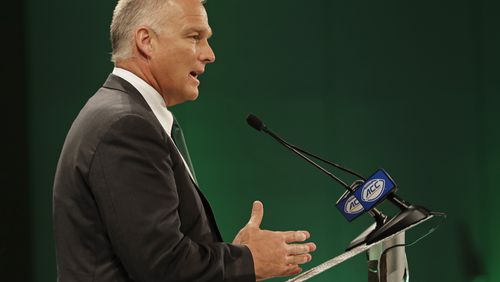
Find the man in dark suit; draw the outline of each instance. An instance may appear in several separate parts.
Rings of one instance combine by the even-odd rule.
[[[120,0],[115,8],[111,29],[115,68],[104,84],[82,109],[69,131],[60,157],[54,184],[54,228],[59,281],[255,281],[277,276],[298,274],[301,270],[299,265],[311,260],[310,253],[317,247],[312,243],[293,243],[307,240],[310,233],[303,231],[274,232],[258,228],[263,216],[263,204],[257,201],[253,205],[250,221],[238,234],[232,243],[224,243],[218,230],[210,206],[197,186],[193,168],[179,126],[167,107],[198,98],[198,76],[202,74],[207,64],[214,62],[215,56],[208,43],[211,32],[205,9],[199,0]]]

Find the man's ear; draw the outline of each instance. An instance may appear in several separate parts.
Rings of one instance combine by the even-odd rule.
[[[150,29],[146,27],[141,27],[136,30],[134,40],[135,38],[135,45],[140,55],[145,57],[146,58],[151,58],[153,53],[153,42],[152,42],[155,36],[154,32]]]

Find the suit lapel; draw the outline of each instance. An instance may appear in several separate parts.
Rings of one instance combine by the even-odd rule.
[[[150,114],[150,119],[154,121],[162,131],[164,140],[169,143],[176,148],[175,150],[181,162],[183,162],[181,155],[173,141],[168,135],[165,131],[142,95],[134,86],[125,80],[115,75],[110,74],[107,79],[104,83],[103,87],[120,91],[130,95],[134,100],[145,108]],[[187,170],[191,182],[194,186],[196,190],[202,201],[203,205],[211,226],[212,231],[215,235],[214,240],[217,241],[222,242],[223,240],[222,236],[215,220],[215,217],[208,201],[202,192],[200,188],[197,183],[189,172],[187,167],[183,163],[183,167]]]

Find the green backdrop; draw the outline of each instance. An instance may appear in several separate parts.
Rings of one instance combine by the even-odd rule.
[[[274,230],[308,229],[318,246],[311,267],[343,251],[349,241],[371,223],[367,215],[349,225],[333,206],[343,189],[267,137],[246,126],[244,119],[249,112],[257,114],[272,128],[296,144],[368,175],[380,166],[388,170],[399,185],[403,197],[434,210],[448,212],[448,220],[439,230],[407,251],[412,281],[500,281],[500,234],[498,202],[500,195],[496,181],[500,167],[499,96],[499,3],[491,0],[355,1],[337,0],[287,1],[210,1],[206,4],[214,34],[212,41],[217,60],[201,78],[199,100],[171,108],[182,124],[202,189],[210,201],[225,239],[229,242],[248,219],[252,201],[262,199],[265,209],[263,227]],[[32,278],[36,281],[54,281],[56,272],[51,221],[51,199],[53,175],[66,132],[79,110],[110,73],[108,29],[115,1],[43,1],[27,0],[25,4],[27,65],[30,206],[31,212]],[[365,257],[360,256],[318,277],[312,281],[366,281]]]

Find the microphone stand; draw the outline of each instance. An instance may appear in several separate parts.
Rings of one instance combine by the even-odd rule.
[[[395,216],[390,218],[374,207],[367,212],[374,218],[375,222],[352,241],[351,241],[346,250],[347,251],[363,244],[369,245],[376,242],[380,242],[367,251],[369,263],[369,282],[396,282],[407,281],[408,277],[408,268],[404,246],[405,232],[400,232],[401,231],[431,216],[431,212],[427,209],[423,207],[413,205],[400,197],[393,191],[385,198],[399,209],[399,213]],[[366,179],[358,173],[310,153],[296,146],[289,143],[267,128],[267,127],[259,118],[252,114],[246,118],[249,125],[259,131],[263,131],[272,137],[285,147],[299,156],[343,186],[351,196],[357,188],[365,183]],[[315,162],[306,156],[312,157],[360,178],[354,181],[350,186]],[[400,247],[389,255],[386,251],[395,247]],[[389,240],[383,240],[399,232],[400,233]]]

